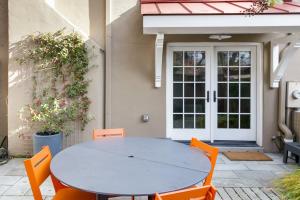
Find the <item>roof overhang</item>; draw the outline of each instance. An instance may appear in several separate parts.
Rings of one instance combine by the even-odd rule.
[[[300,32],[300,14],[270,14],[266,15],[257,15],[253,16],[239,15],[143,15],[143,30],[144,34],[155,34],[159,33],[170,34],[207,34],[230,33],[234,34],[265,33],[291,33]]]

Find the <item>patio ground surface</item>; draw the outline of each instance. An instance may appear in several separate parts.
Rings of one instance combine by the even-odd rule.
[[[262,199],[260,200],[280,199],[276,193],[272,188],[272,184],[274,180],[296,169],[298,166],[291,163],[286,165],[282,163],[282,156],[279,154],[268,154],[274,161],[259,161],[261,162],[253,161],[252,162],[246,161],[230,161],[222,154],[219,155],[214,177],[214,184],[218,189],[218,194],[216,199],[231,200],[238,200],[242,199],[249,200]],[[23,159],[14,159],[9,161],[9,163],[0,167],[0,200],[33,200],[32,194],[24,168],[23,163]],[[48,179],[41,187],[42,192],[45,197],[45,200],[50,200],[54,192],[51,182]],[[126,200],[131,198],[117,197],[113,200]],[[145,200],[148,198],[140,197],[136,200]]]

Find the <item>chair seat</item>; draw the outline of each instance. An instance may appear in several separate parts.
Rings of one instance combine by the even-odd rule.
[[[62,189],[57,192],[53,199],[54,200],[96,200],[96,195],[91,193],[84,192],[79,190],[68,188],[66,189]]]

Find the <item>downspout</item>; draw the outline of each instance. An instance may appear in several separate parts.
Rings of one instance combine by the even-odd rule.
[[[285,143],[286,142],[293,142],[293,138],[294,138],[293,134],[289,127],[287,126],[285,121],[286,117],[286,101],[286,90],[285,83],[282,79],[280,82],[279,92],[278,113],[278,126],[282,137]]]
[[[112,19],[111,14],[111,0],[106,0],[106,28],[105,39],[106,45],[105,64],[105,102],[104,100],[105,105],[104,128],[111,128],[111,79],[111,59],[112,53],[111,55],[112,41],[112,34],[111,25]]]

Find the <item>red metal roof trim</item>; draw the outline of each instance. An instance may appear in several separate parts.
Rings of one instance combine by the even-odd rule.
[[[141,13],[144,15],[204,15],[227,14],[243,14],[243,11],[248,8],[253,4],[254,0],[141,0]],[[265,11],[263,14],[300,14],[300,3],[295,2],[291,1],[286,1],[282,4],[279,4],[272,7]]]

